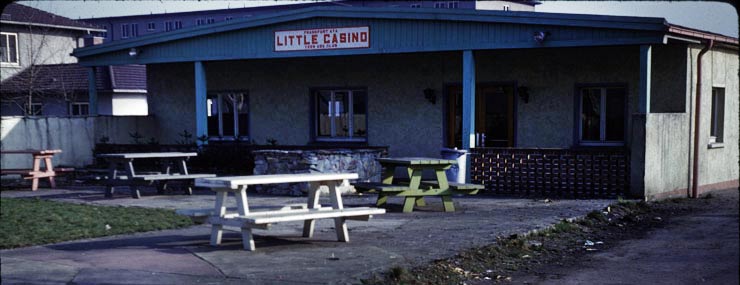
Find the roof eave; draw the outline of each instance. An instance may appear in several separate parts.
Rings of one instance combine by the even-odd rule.
[[[90,32],[106,32],[105,29],[94,28],[78,27],[62,25],[43,24],[39,23],[27,22],[0,20],[0,23],[4,24],[8,24],[28,26],[35,26],[42,27],[59,29],[76,30]]]

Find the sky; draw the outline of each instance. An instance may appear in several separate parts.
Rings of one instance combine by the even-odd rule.
[[[738,37],[738,15],[736,9],[729,4],[721,2],[701,1],[555,1],[540,1],[543,3],[535,7],[537,12],[615,15],[632,16],[664,17],[670,23],[731,36]],[[301,3],[313,1],[287,0],[255,1],[175,1],[171,0],[153,1],[100,1],[96,0],[76,1],[50,1],[18,1],[20,3],[41,9],[73,19],[84,18],[117,16],[154,13],[166,13],[200,10],[235,8],[255,6],[291,4]]]

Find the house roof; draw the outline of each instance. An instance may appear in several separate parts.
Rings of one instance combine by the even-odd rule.
[[[82,30],[87,30],[104,32],[105,30],[95,25],[80,21],[76,21],[68,18],[31,7],[15,3],[11,3],[3,8],[0,18],[0,22],[4,24],[8,24],[31,25],[51,27],[63,29]]]
[[[26,92],[31,86],[35,86],[36,91],[44,93],[88,92],[88,68],[77,64],[53,64],[51,65],[39,65],[29,68],[3,81],[0,90],[4,94],[16,94]],[[137,90],[146,90],[146,66],[142,65],[121,65],[123,66],[96,67],[96,87],[98,91]]]
[[[77,49],[73,53],[83,65],[124,64],[146,64],[150,63],[292,57],[464,50],[619,45],[663,44],[671,26],[662,18],[526,12],[418,8],[414,9],[392,8],[334,7],[311,7],[187,28]],[[321,50],[286,52],[275,51],[273,45],[275,31],[341,27],[368,26],[370,30],[370,47],[361,49]],[[543,43],[532,41],[532,33],[546,31],[552,35]],[[127,52],[134,47],[140,51],[136,57],[130,57]]]

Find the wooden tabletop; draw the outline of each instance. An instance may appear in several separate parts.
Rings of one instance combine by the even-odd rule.
[[[162,158],[185,157],[190,157],[197,156],[197,153],[191,152],[152,152],[148,153],[116,153],[100,154],[96,157],[107,158],[120,158],[124,159],[145,158]]]
[[[26,149],[24,150],[0,150],[0,153],[7,154],[53,154],[60,153],[63,151],[59,149],[42,149],[44,150],[38,149]]]
[[[438,158],[416,157],[390,157],[386,158],[381,158],[375,159],[382,164],[412,165],[428,165],[451,164],[457,164],[456,160],[451,160]]]
[[[239,176],[230,176],[210,178],[200,178],[195,180],[195,185],[199,187],[220,188],[227,188],[236,189],[240,186],[249,185],[302,182],[325,181],[335,181],[348,179],[358,179],[359,177],[357,173],[304,173],[300,174],[287,174],[265,175]]]

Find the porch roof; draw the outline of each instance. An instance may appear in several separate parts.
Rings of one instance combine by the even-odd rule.
[[[342,7],[312,7],[216,23],[76,49],[73,54],[84,66],[132,64],[294,57],[420,52],[497,49],[650,44],[664,43],[671,26],[661,18],[564,14],[529,12],[426,9]],[[274,49],[275,31],[346,27],[368,26],[370,32],[369,47],[365,48],[324,50],[278,51]],[[547,32],[547,39],[540,44],[532,36],[538,32]],[[130,56],[128,51],[133,48],[137,49],[137,56]]]

